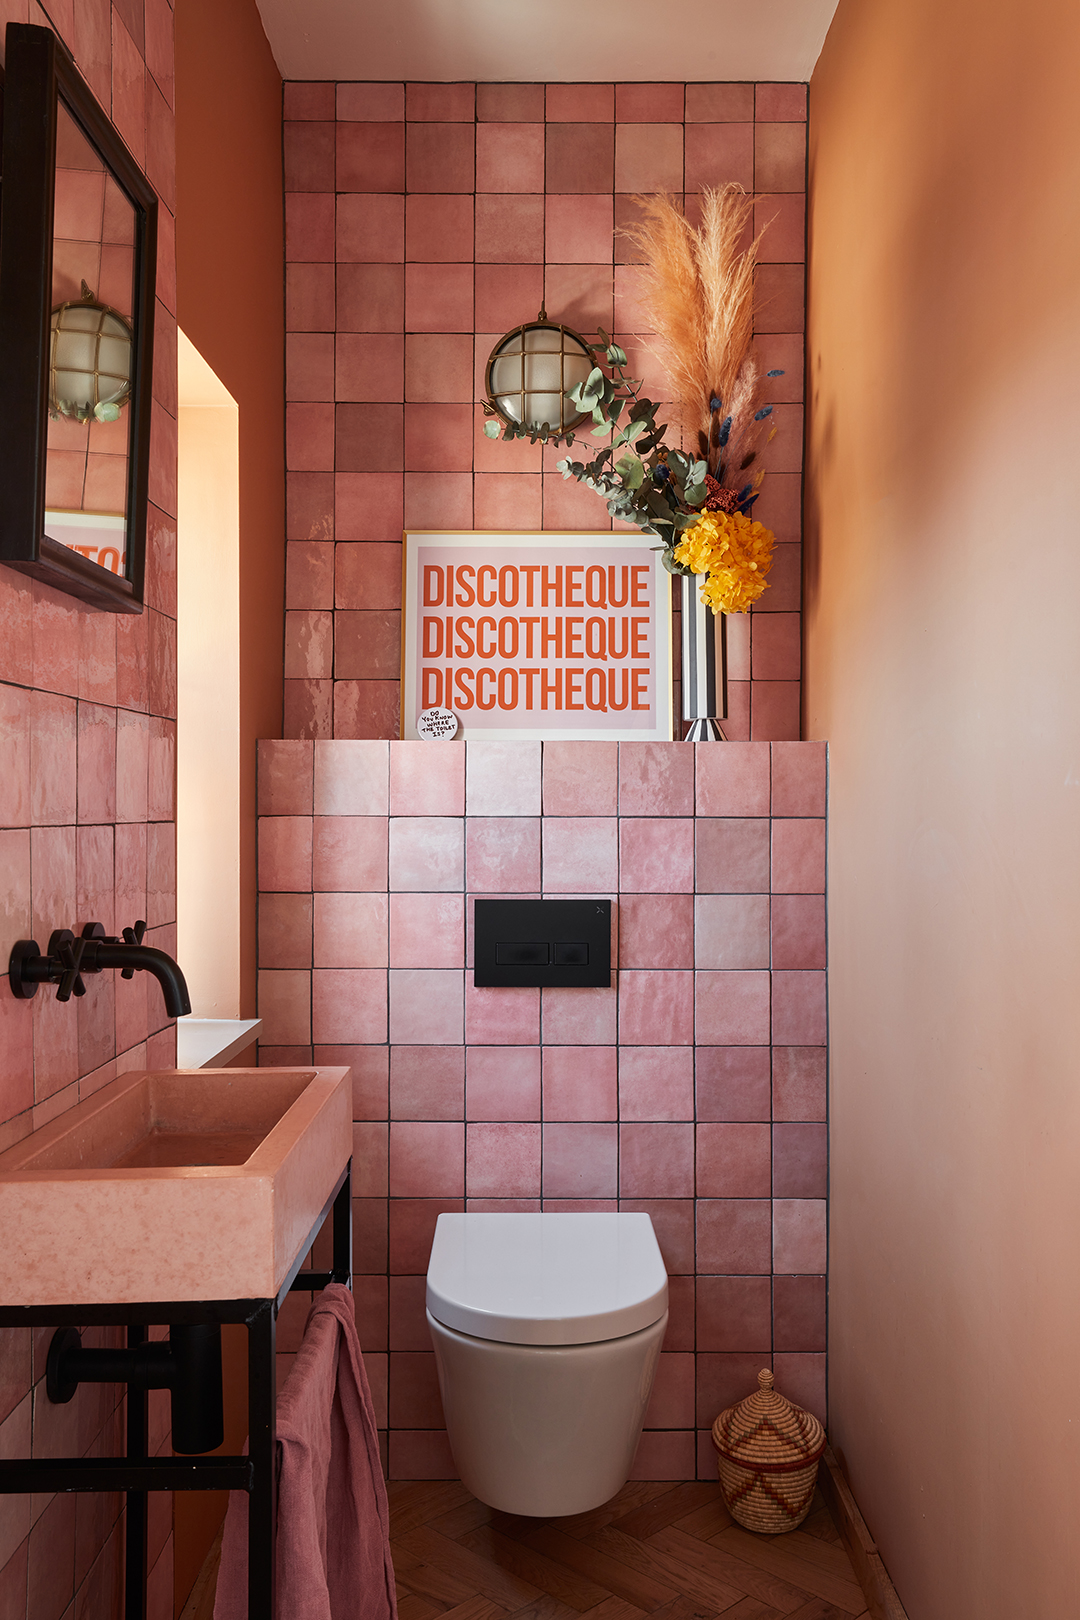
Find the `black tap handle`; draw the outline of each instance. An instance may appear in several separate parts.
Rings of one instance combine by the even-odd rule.
[[[65,970],[60,978],[57,994],[57,1001],[67,1002],[73,993],[77,996],[85,995],[85,986],[79,972],[86,941],[82,938],[61,944],[58,954],[59,959]]]
[[[123,939],[129,945],[137,945],[141,944],[146,931],[146,920],[137,920],[132,928],[126,926],[123,930]],[[122,969],[121,976],[125,979],[132,979],[135,969],[129,967]]]

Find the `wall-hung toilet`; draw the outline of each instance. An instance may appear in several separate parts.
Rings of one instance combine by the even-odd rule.
[[[450,1445],[464,1485],[490,1507],[521,1515],[552,1516],[584,1512],[610,1499],[627,1479],[640,1434],[667,1322],[667,1277],[649,1215],[638,1213],[462,1214],[439,1215],[427,1276],[427,1309]]]

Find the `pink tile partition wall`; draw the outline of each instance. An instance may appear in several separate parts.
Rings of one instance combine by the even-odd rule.
[[[729,619],[730,738],[774,740],[798,738],[806,86],[791,84],[458,85],[291,83],[285,86],[288,539],[285,735],[294,738],[383,738],[398,735],[401,528],[558,529],[611,527],[602,501],[554,471],[558,452],[485,439],[480,408],[486,359],[497,338],[539,311],[591,333],[600,325],[618,336],[654,398],[665,386],[636,309],[634,255],[612,229],[636,216],[632,194],[664,189],[694,200],[700,187],[735,180],[757,195],[755,225],[768,224],[758,276],[758,346],[764,369],[783,368],[767,385],[777,427],[758,513],[780,540],[768,591],[753,616]]]
[[[149,941],[175,954],[174,770],[175,766],[175,457],[176,429],[172,11],[165,0],[70,1],[50,10],[62,39],[160,198],[153,419],[145,612],[131,617],[86,610],[75,599],[0,566],[0,910],[4,923],[0,962],[18,938],[34,937],[44,949],[52,930],[100,920],[110,933],[145,916]],[[0,1148],[6,1147],[125,1070],[175,1062],[175,1027],[166,1019],[158,986],[142,972],[129,982],[110,972],[88,981],[85,998],[60,1006],[50,990],[22,1003],[0,986]],[[0,1497],[0,1612],[6,1620],[56,1620],[76,1612],[104,1619],[119,1612],[123,1536],[118,1496]],[[34,1455],[122,1453],[122,1415],[115,1386],[83,1386],[69,1406],[50,1406],[43,1393],[49,1329],[0,1329],[0,1457]],[[150,1620],[171,1620],[173,1609],[172,1497],[156,1492],[150,1496]],[[168,1397],[152,1398],[151,1448],[168,1449]],[[28,0],[5,0],[0,19],[47,25],[49,18]],[[83,1342],[102,1346],[109,1330],[96,1329]]]
[[[627,1209],[651,1212],[671,1276],[671,1325],[635,1471],[643,1478],[710,1477],[714,1466],[707,1430],[722,1407],[751,1390],[759,1367],[772,1361],[781,1389],[825,1416],[825,745],[808,741],[719,745],[288,740],[260,743],[260,1007],[263,1063],[349,1062],[355,1075],[356,1294],[361,1335],[396,1478],[442,1477],[451,1472],[423,1306],[424,1277],[435,1217],[443,1210]],[[471,980],[471,901],[475,895],[576,893],[609,894],[616,902],[618,971],[611,990],[474,989]]]

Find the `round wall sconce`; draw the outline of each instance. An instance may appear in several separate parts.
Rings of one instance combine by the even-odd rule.
[[[49,413],[55,418],[63,416],[85,422],[92,418],[104,422],[116,421],[131,392],[133,330],[121,313],[97,300],[84,280],[81,299],[63,303],[52,311],[49,368]]]
[[[543,308],[535,321],[518,327],[502,337],[490,355],[486,369],[487,413],[498,415],[505,423],[539,433],[545,429],[552,435],[562,435],[590,417],[566,399],[567,393],[585,381],[595,365],[591,348],[580,334],[565,325],[550,322]]]

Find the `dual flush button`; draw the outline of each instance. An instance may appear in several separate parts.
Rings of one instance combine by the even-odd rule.
[[[611,980],[611,901],[607,899],[553,900],[475,900],[474,984],[479,987],[609,987]]]

